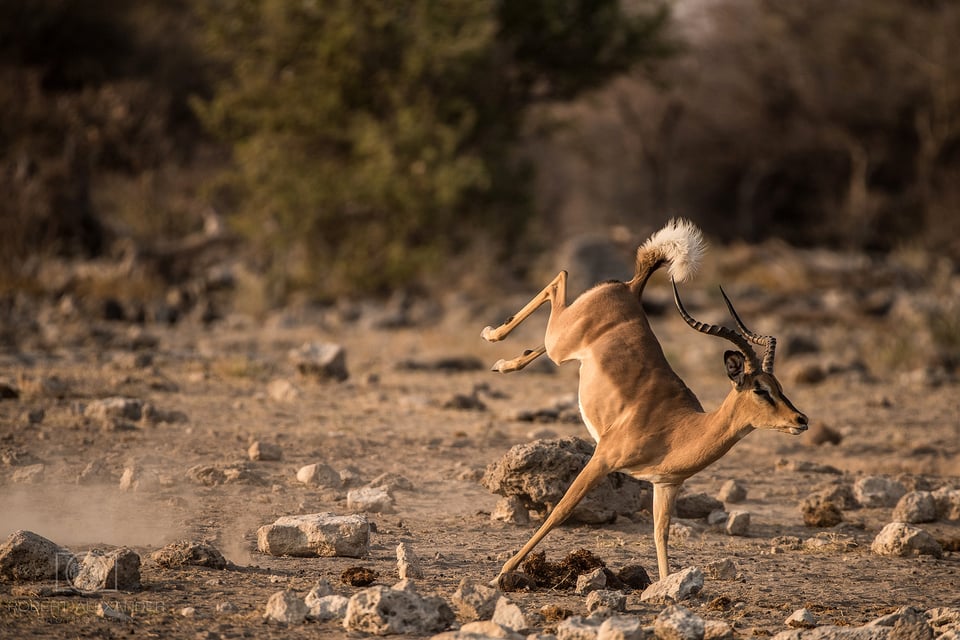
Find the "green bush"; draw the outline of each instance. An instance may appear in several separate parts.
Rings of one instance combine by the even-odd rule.
[[[616,0],[544,2],[334,0],[290,3],[283,0],[218,0],[199,9],[206,24],[210,53],[230,70],[211,99],[194,103],[205,126],[233,148],[233,166],[212,192],[229,212],[237,228],[254,241],[265,264],[280,284],[279,297],[292,287],[328,295],[359,290],[369,292],[410,285],[481,240],[507,256],[516,248],[530,215],[530,170],[515,151],[527,108],[537,100],[568,98],[644,58],[665,51],[658,38],[667,13],[624,17]]]

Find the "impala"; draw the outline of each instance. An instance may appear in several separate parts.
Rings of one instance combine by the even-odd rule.
[[[487,326],[481,334],[486,341],[500,341],[540,306],[550,302],[550,313],[543,345],[509,361],[499,360],[492,369],[501,372],[519,371],[545,352],[557,364],[571,360],[580,361],[579,402],[582,419],[596,443],[594,454],[530,540],[501,568],[500,575],[515,570],[541,539],[567,518],[578,503],[606,474],[618,470],[653,483],[654,536],[660,580],[669,574],[667,546],[670,522],[681,483],[723,456],[734,444],[755,429],[771,429],[797,435],[807,429],[808,418],[789,401],[773,372],[776,341],[774,337],[755,334],[746,328],[722,289],[721,293],[737,329],[699,322],[686,313],[675,284],[693,275],[704,251],[703,235],[691,222],[672,220],[637,249],[635,275],[629,282],[609,281],[594,286],[568,306],[566,300],[566,271],[562,272],[514,316],[495,329]],[[719,407],[708,413],[668,363],[643,311],[640,298],[651,275],[666,264],[673,283],[675,301],[682,319],[696,331],[730,341],[737,349],[724,352],[724,368],[733,388]],[[753,346],[763,349],[759,357]]]

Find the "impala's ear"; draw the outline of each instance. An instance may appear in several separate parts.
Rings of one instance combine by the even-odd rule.
[[[729,350],[724,353],[724,360],[727,374],[730,379],[738,388],[743,384],[744,376],[744,368],[745,358],[743,354],[738,351]]]

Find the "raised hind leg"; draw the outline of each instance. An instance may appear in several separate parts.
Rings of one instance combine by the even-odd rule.
[[[493,366],[491,370],[503,373],[507,373],[517,371],[522,369],[528,365],[537,358],[546,352],[546,346],[542,345],[533,350],[526,350],[522,355],[510,360],[499,359]]]
[[[518,312],[496,328],[488,326],[483,329],[481,336],[484,340],[494,342],[502,340],[537,309],[547,302],[551,302],[551,314],[558,313],[566,307],[566,283],[567,275],[566,271],[561,271],[552,281]]]

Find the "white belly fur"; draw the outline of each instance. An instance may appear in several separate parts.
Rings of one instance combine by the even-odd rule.
[[[578,403],[581,416],[584,423],[586,427],[590,434],[596,442],[599,442],[600,437],[598,432],[595,426],[591,422],[584,411],[582,401],[578,394]]]

